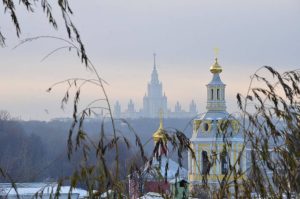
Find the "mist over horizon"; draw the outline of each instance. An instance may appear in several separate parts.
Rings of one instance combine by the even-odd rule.
[[[215,0],[211,1],[199,1],[193,0],[186,2],[177,0],[157,1],[139,1],[135,0],[125,1],[116,0],[90,1],[88,5],[82,4],[80,0],[76,0],[72,2],[74,21],[78,28],[87,49],[88,54],[99,72],[100,76],[110,84],[105,87],[112,105],[118,100],[125,109],[130,98],[134,101],[137,109],[142,108],[142,99],[149,81],[153,63],[152,53],[157,53],[157,67],[160,80],[163,84],[163,89],[168,99],[168,107],[172,109],[178,100],[186,110],[191,100],[195,100],[200,113],[205,111],[206,101],[206,90],[205,86],[211,79],[209,68],[214,62],[214,48],[219,48],[219,61],[224,70],[221,76],[222,80],[226,85],[226,99],[229,112],[236,112],[236,92],[245,93],[249,83],[249,78],[260,66],[269,65],[280,71],[297,69],[299,65],[298,53],[300,49],[300,25],[297,20],[300,16],[300,2],[295,0],[263,1],[242,1],[232,0],[224,2]],[[5,48],[0,48],[1,70],[0,76],[1,80],[0,89],[4,95],[0,100],[0,109],[9,111],[14,117],[20,117],[25,120],[47,120],[58,117],[71,117],[73,108],[66,106],[64,110],[60,110],[60,102],[65,93],[65,85],[54,88],[50,94],[45,91],[54,83],[72,77],[94,78],[93,74],[82,65],[74,52],[66,50],[57,52],[41,62],[42,58],[54,49],[63,45],[61,42],[47,39],[36,40],[12,50],[22,39],[43,35],[66,36],[62,21],[58,21],[59,28],[56,32],[46,23],[42,11],[37,9],[34,17],[20,9],[20,19],[22,23],[22,34],[20,40],[13,34],[6,34],[7,44]],[[102,96],[98,88],[87,86],[82,91],[81,104],[87,104],[91,101]],[[1,30],[14,31],[9,16],[0,14]],[[54,6],[53,11],[58,17],[61,12]]]

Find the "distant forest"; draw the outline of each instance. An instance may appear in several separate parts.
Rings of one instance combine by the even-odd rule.
[[[14,181],[19,182],[31,182],[54,181],[61,177],[70,176],[75,168],[80,166],[81,161],[83,157],[82,151],[78,152],[73,154],[70,161],[67,156],[67,144],[68,132],[71,125],[71,119],[66,121],[58,120],[53,120],[48,122],[38,121],[23,121],[0,117],[0,166],[5,172],[9,174]],[[136,119],[132,120],[126,120],[140,137],[145,149],[147,155],[150,156],[154,147],[153,141],[151,138],[152,134],[156,131],[159,125],[159,119]],[[121,169],[122,178],[125,179],[129,168],[130,161],[138,161],[135,157],[137,156],[138,150],[135,144],[135,138],[127,126],[127,124],[120,120],[116,120],[116,125],[118,132],[122,133],[127,139],[131,140],[131,147],[129,151],[125,146],[125,142],[120,151],[121,163]],[[164,119],[164,125],[166,130],[173,130],[177,129],[184,132],[190,138],[192,129],[190,123],[191,119]],[[92,119],[85,121],[84,128],[89,137],[97,143],[99,138],[102,120]],[[106,157],[110,167],[114,167],[114,155],[112,150]],[[104,123],[106,137],[111,136],[111,131],[109,120]],[[95,161],[96,157],[90,157],[90,161]],[[188,161],[184,161],[185,168]],[[0,178],[2,183],[4,180]]]

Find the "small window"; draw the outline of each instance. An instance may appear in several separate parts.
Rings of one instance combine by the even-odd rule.
[[[242,172],[243,170],[243,163],[242,154],[238,160],[238,172]],[[239,154],[238,153],[238,155],[239,155]]]
[[[213,100],[213,89],[211,89],[211,100]]]
[[[210,132],[211,128],[211,121],[207,120],[209,121],[204,121],[202,124],[202,130],[205,134],[205,132]]]
[[[209,127],[208,123],[204,123],[204,130],[207,131],[208,131]]]
[[[221,166],[221,173],[224,175],[228,173],[228,155],[226,151],[224,151],[220,154]]]
[[[219,89],[217,89],[217,100],[220,100]]]
[[[208,156],[206,151],[202,151],[202,169],[201,173],[204,174],[202,175],[209,174],[210,168],[210,164]]]

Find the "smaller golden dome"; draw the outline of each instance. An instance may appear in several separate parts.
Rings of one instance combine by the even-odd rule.
[[[159,140],[163,140],[161,141],[166,142],[167,137],[166,139],[166,137],[163,129],[159,128],[153,135],[153,139],[156,144]]]
[[[219,59],[215,58],[215,62],[210,68],[211,73],[216,74],[217,73],[221,73],[222,71],[222,67],[219,65],[218,60]]]
[[[168,141],[167,140],[163,127],[163,123],[162,114],[161,112],[160,119],[160,125],[158,129],[153,135],[154,136],[152,136],[155,143],[156,144],[160,139],[164,142]]]

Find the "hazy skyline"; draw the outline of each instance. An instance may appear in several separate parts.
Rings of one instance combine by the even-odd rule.
[[[175,0],[167,0],[163,1],[155,0],[92,0],[87,3],[79,0],[75,0],[70,3],[74,11],[74,20],[79,30],[88,53],[103,78],[110,83],[106,88],[112,102],[119,100],[125,109],[130,98],[134,101],[137,109],[141,108],[142,102],[153,66],[153,52],[157,53],[157,62],[159,78],[163,83],[163,89],[168,97],[169,108],[174,109],[174,105],[178,100],[186,110],[190,101],[194,99],[200,112],[205,111],[206,101],[206,85],[211,79],[209,68],[213,62],[214,56],[213,48],[220,48],[219,61],[224,70],[221,77],[226,86],[226,98],[229,111],[236,111],[235,96],[237,92],[245,92],[249,81],[249,77],[259,66],[270,65],[281,71],[295,69],[299,67],[300,37],[300,26],[298,22],[300,17],[300,2],[296,0],[284,0],[246,1],[230,0],[226,1],[206,0],[189,0],[185,1]],[[12,51],[12,47],[18,44],[14,30],[10,23],[9,15],[0,14],[0,26],[7,38],[7,48],[0,48],[1,69],[0,74],[1,83],[0,90],[2,94],[0,100],[0,109],[9,111],[14,116],[21,116],[22,120],[32,119],[47,120],[54,117],[60,117],[71,116],[72,108],[67,108],[64,113],[60,108],[60,102],[65,86],[56,89],[50,94],[45,92],[50,85],[65,78],[78,76],[93,77],[91,73],[86,70],[74,53],[62,51],[50,57],[45,61],[39,62],[47,53],[63,44],[55,41],[43,40],[31,42]],[[19,13],[22,30],[22,38],[44,35],[66,36],[62,23],[58,32],[50,28],[44,15],[29,15],[21,9]],[[87,97],[82,97],[83,103],[96,97],[93,87],[87,89],[82,93]],[[58,18],[60,13],[53,8]]]

